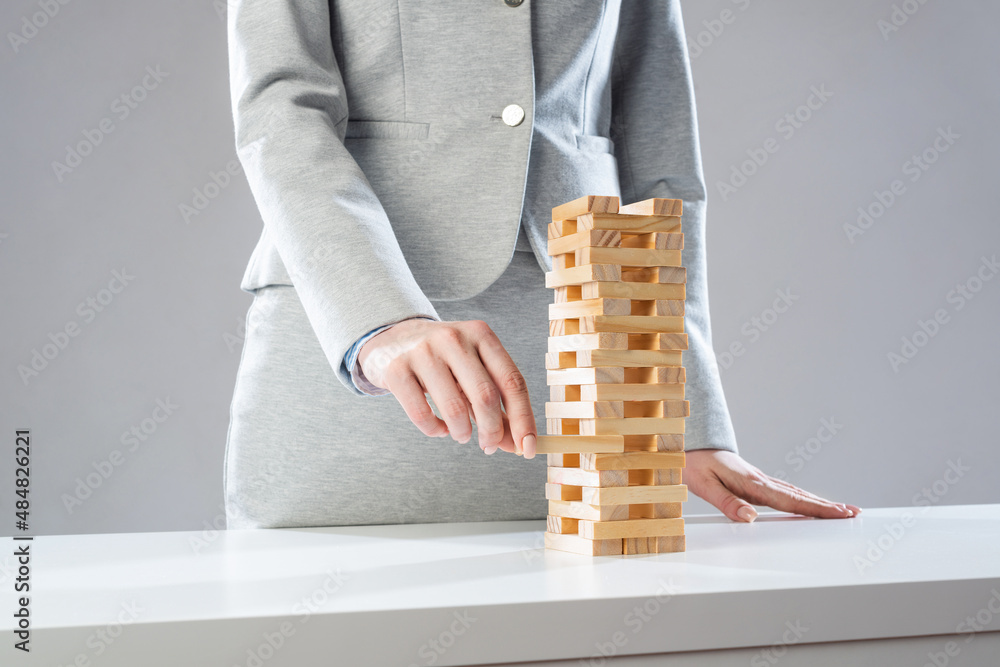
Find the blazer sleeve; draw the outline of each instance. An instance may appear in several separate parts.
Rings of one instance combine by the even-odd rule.
[[[374,328],[418,316],[440,319],[410,271],[385,212],[362,171],[343,144],[349,111],[341,73],[332,48],[328,0],[230,0],[228,7],[228,37],[230,88],[237,152],[264,223],[265,232],[273,242],[295,288],[328,361],[347,390],[360,396],[343,361],[346,352],[355,341]]]
[[[616,149],[623,201],[640,201],[651,197],[683,199],[682,229],[684,236],[683,262],[687,269],[686,329],[690,348],[683,354],[687,375],[686,393],[692,410],[686,424],[685,449],[722,449],[737,452],[737,445],[712,344],[708,296],[705,223],[706,191],[702,170],[692,77],[683,28],[679,0],[623,1],[613,61],[611,91],[612,99],[611,137]]]

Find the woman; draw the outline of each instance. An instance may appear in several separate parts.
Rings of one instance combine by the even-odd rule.
[[[624,203],[655,197],[683,199],[689,348],[684,354],[691,416],[687,421],[685,483],[735,521],[753,521],[755,503],[818,517],[846,518],[860,510],[825,500],[764,474],[739,458],[711,344],[705,266],[704,189],[690,76],[678,2],[508,0],[420,2],[416,0],[239,0],[229,5],[231,87],[237,148],[265,225],[240,287],[254,294],[233,402],[224,476],[230,528],[544,518],[545,460],[534,457],[535,435],[543,429],[548,291],[544,286],[546,224],[552,207],[586,194],[619,195]],[[499,450],[525,456],[489,456]]]

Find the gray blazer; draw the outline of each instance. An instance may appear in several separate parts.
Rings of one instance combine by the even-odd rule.
[[[231,92],[237,150],[265,225],[240,286],[248,292],[269,284],[294,285],[327,358],[345,386],[354,387],[341,362],[350,345],[372,328],[420,315],[437,317],[432,301],[465,299],[482,291],[499,277],[510,261],[521,220],[541,267],[551,270],[546,244],[550,208],[586,194],[620,195],[623,204],[656,196],[684,199],[685,264],[688,268],[687,314],[689,399],[707,409],[691,416],[701,423],[701,436],[690,445],[736,449],[711,343],[705,264],[705,199],[690,71],[678,0],[557,0],[566,13],[566,32],[558,39],[533,37],[531,4],[543,0],[230,0],[228,21]],[[569,58],[572,77],[558,99],[535,99],[533,49],[556,49]],[[535,112],[542,105],[565,120],[543,132],[532,132]],[[524,121],[514,126],[503,120],[503,110],[514,103],[524,110]],[[526,179],[530,154],[534,175]]]

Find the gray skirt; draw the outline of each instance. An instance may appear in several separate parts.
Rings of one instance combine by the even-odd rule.
[[[538,519],[545,518],[546,456],[528,460],[500,451],[488,457],[479,449],[475,434],[467,444],[425,436],[413,425],[393,396],[363,397],[352,394],[339,381],[322,350],[293,287],[280,285],[259,288],[248,312],[246,336],[233,397],[224,471],[224,488],[228,528],[254,528]],[[544,405],[548,398],[544,362],[548,334],[547,309],[553,298],[533,253],[517,251],[502,277],[481,294],[467,300],[433,302],[442,320],[484,320],[493,328],[526,379],[539,434],[545,433]]]

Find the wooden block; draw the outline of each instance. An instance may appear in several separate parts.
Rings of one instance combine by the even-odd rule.
[[[547,384],[554,385],[615,384],[624,382],[624,369],[612,367],[594,367],[588,368],[555,369],[547,371]]]
[[[679,199],[656,198],[652,198],[618,207],[617,212],[623,215],[639,215],[643,216],[656,215],[681,216],[683,209],[683,201]]]
[[[680,434],[663,434],[641,435],[623,435],[625,451],[629,452],[683,451],[684,447],[684,435]]]
[[[632,367],[674,366],[679,366],[682,362],[682,352],[678,350],[625,350],[596,349],[575,351],[575,367],[604,367],[608,366],[625,368]],[[560,365],[561,369],[568,366]]]
[[[624,439],[621,435],[612,434],[596,436],[570,435],[538,435],[536,443],[536,454],[567,454],[584,452],[589,453],[616,453],[624,451]]]
[[[591,229],[548,240],[547,245],[548,254],[552,256],[574,251],[586,247],[616,247],[621,245],[622,241],[621,232],[613,230],[599,230]]]
[[[570,202],[552,208],[552,221],[571,219],[587,213],[617,213],[619,206],[619,196],[598,196],[590,195],[581,197]]]
[[[677,300],[632,300],[629,314],[635,316],[683,316],[685,313],[685,301]]]
[[[578,519],[548,515],[546,530],[551,533],[562,534],[577,534],[578,530]]]
[[[629,504],[629,519],[650,518],[678,518],[682,516],[682,503],[678,502],[670,503]]]
[[[581,487],[554,483],[546,483],[544,488],[545,498],[552,501],[581,501],[582,497]]]
[[[659,367],[641,367],[624,369],[624,378],[623,382],[641,384],[654,384],[658,383],[683,384],[686,380],[686,370],[681,366],[669,367],[665,366]]]
[[[597,540],[589,540],[573,534],[560,534],[545,532],[544,536],[545,548],[591,556],[605,556],[622,555],[622,539]]]
[[[687,501],[687,487],[683,484],[676,485],[650,486],[598,487],[582,486],[582,504],[601,506],[608,505],[618,505],[681,502]]]
[[[617,349],[624,350],[629,342],[628,335],[624,333],[606,332],[599,332],[595,333],[587,333],[558,336],[550,336],[548,340],[548,351],[553,352],[605,349]]]
[[[546,419],[546,423],[547,437],[556,436],[580,435],[578,419]],[[538,436],[539,441],[544,436]],[[537,452],[540,453],[548,453],[546,452]]]
[[[589,247],[584,247],[575,251],[575,265],[594,263],[611,264],[623,266],[652,267],[672,266],[679,267],[681,263],[681,251],[677,250],[644,249],[638,248]]]
[[[610,298],[623,298],[643,300],[659,299],[668,300],[682,300],[686,298],[686,284],[668,284],[637,282],[624,282],[620,281],[594,281],[581,283],[581,298],[588,299],[605,297]],[[614,266],[612,265],[583,265],[587,266]]]
[[[684,235],[680,233],[654,232],[653,233],[631,234],[621,236],[618,244],[620,247],[665,249],[680,250],[684,248]],[[616,245],[608,243],[609,244],[589,244],[592,245]]]
[[[579,419],[579,429],[581,435],[630,435],[677,434],[685,432],[684,418],[648,418],[634,417],[626,418]]]
[[[579,386],[579,397],[572,400],[597,401],[602,400],[613,401],[658,400],[683,399],[685,394],[685,384],[647,383],[625,384],[594,384],[583,384]],[[569,400],[567,399],[551,399],[555,400]]]
[[[564,401],[562,402],[545,402],[545,418],[588,418],[625,417],[623,401]]]
[[[578,468],[566,468],[548,467],[547,472],[547,480],[550,484],[561,485],[568,485],[578,487],[628,487],[628,471],[618,470],[589,471]],[[570,500],[566,498],[559,498],[563,500]]]
[[[576,501],[566,501],[548,500],[548,514],[550,515],[598,521],[605,521],[626,520],[629,516],[629,508],[628,504],[596,506]]]
[[[662,267],[620,267],[621,275],[621,280],[629,282],[669,284],[686,284],[686,267]]]
[[[675,536],[684,534],[684,521],[681,517],[672,519],[632,519],[620,521],[604,522],[596,522],[588,520],[579,520],[578,525],[579,536],[589,539],[602,539],[648,537]]]
[[[576,257],[575,252],[572,252],[552,257],[552,266],[554,271],[563,271],[572,268],[576,266]]]
[[[580,467],[580,453],[547,453],[547,463],[549,466],[560,467]]]
[[[689,402],[684,400],[670,400],[666,401],[652,400],[644,400],[642,401],[631,401],[624,405],[624,417],[653,417],[676,418],[689,416],[690,412]]]
[[[626,334],[627,338],[627,349],[674,350],[689,350],[687,334],[681,333],[656,333],[654,334]]]
[[[545,284],[548,289],[567,285],[577,285],[594,281],[621,281],[622,267],[610,264],[585,264],[566,268],[555,268],[551,271],[545,273]]]
[[[679,536],[656,537],[656,554],[683,552],[686,550],[686,535],[677,535]]]
[[[549,305],[549,319],[579,318],[585,316],[627,316],[631,308],[631,303],[628,299],[605,298],[598,298],[566,303],[554,303]]]
[[[646,333],[684,333],[684,317],[678,316],[636,316],[625,314],[620,315],[600,314],[588,314],[579,316],[580,333],[605,332]]]
[[[569,219],[550,222],[548,225],[548,230],[547,235],[548,239],[552,239],[575,233],[578,231],[578,227],[576,219]]]
[[[640,233],[647,232],[681,232],[681,218],[677,216],[635,216],[591,213],[578,216],[576,220],[576,229],[606,229]]]
[[[580,453],[577,465],[585,470],[631,470],[683,468],[685,464],[685,455],[683,451],[670,451],[666,452],[634,452],[612,453]]]
[[[635,538],[626,538],[622,539],[623,555],[655,554],[657,542],[659,538],[651,537],[639,537]]]
[[[682,484],[682,470],[679,468],[664,468],[660,469],[636,470],[628,470],[628,484],[631,486],[654,486],[677,485]]]

